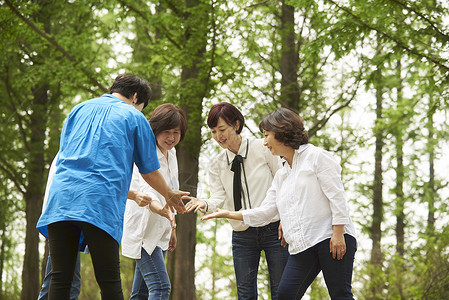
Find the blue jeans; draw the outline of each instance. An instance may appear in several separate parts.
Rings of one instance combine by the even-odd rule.
[[[142,300],[146,299],[155,300],[168,300],[169,298],[171,287],[165,264],[165,258],[167,251],[163,251],[160,247],[156,247],[152,254],[150,255],[141,247],[141,259],[136,259],[136,265],[131,295],[130,299],[137,299]]]
[[[80,255],[78,251],[78,256],[77,258],[74,276],[71,287],[70,292],[70,299],[73,300],[77,300],[80,293],[81,278],[80,273]],[[38,297],[38,300],[47,300],[48,298],[48,292],[50,283],[52,267],[51,269],[51,261],[50,256],[49,254],[47,261],[45,276],[42,285],[41,290]]]
[[[257,276],[261,251],[264,251],[268,267],[271,291],[271,299],[276,300],[278,287],[285,266],[289,255],[287,249],[281,246],[281,242],[278,238],[278,234],[279,220],[262,227],[250,227],[244,231],[233,231],[232,236],[232,245],[234,268],[236,277],[238,300],[257,299],[258,295],[257,288]]]
[[[331,299],[353,299],[353,295],[351,291],[351,286],[354,256],[357,249],[357,243],[355,238],[349,235],[345,234],[346,252],[341,260],[333,259],[330,250],[330,238],[323,241],[304,251],[289,257],[278,291],[279,300],[294,300],[301,299],[304,294],[321,270]]]

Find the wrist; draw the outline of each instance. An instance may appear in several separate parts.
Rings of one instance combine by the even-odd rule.
[[[344,233],[344,225],[333,225],[333,233],[339,235],[343,235]]]
[[[204,204],[204,208],[205,212],[208,212],[208,202],[205,200],[199,200],[202,201]]]
[[[168,202],[170,200],[174,193],[172,189],[169,188],[167,191],[165,198],[166,202]]]

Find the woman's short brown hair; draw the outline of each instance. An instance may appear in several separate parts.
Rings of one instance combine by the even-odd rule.
[[[227,124],[231,126],[235,126],[238,120],[239,122],[239,129],[238,127],[235,133],[240,134],[243,128],[244,124],[244,118],[242,114],[235,106],[231,104],[226,102],[221,102],[223,103],[216,104],[210,109],[207,120],[207,124],[209,128],[213,128],[217,126],[219,118],[222,118]]]
[[[187,120],[185,112],[181,108],[177,106],[172,104],[167,103],[158,106],[152,113],[149,118],[149,122],[155,136],[156,136],[163,131],[173,129],[179,127],[181,132],[180,142],[184,139],[185,133],[187,129]]]
[[[269,131],[274,133],[275,139],[287,146],[291,147],[294,149],[298,149],[300,145],[307,144],[309,139],[307,132],[304,129],[303,121],[297,114],[290,110],[286,108],[280,108],[265,116],[259,124],[259,129],[262,133],[265,129],[265,131]]]

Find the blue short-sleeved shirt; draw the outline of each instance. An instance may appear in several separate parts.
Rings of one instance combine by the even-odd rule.
[[[105,231],[120,243],[122,235],[123,220],[126,202],[132,176],[133,162],[137,165],[140,173],[145,174],[155,171],[160,167],[157,155],[155,138],[148,121],[141,112],[109,93],[98,98],[86,101],[74,107],[70,113],[64,125],[61,136],[59,154],[56,164],[57,170],[50,189],[47,205],[36,226],[43,235],[48,237],[47,226],[58,221],[80,221],[87,222]]]

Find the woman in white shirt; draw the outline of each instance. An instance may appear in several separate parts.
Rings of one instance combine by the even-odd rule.
[[[263,226],[279,213],[285,240],[287,242],[290,255],[281,280],[278,291],[279,299],[300,299],[321,270],[322,271],[331,299],[353,299],[351,288],[353,262],[357,246],[354,227],[350,217],[345,194],[341,179],[341,167],[329,152],[308,143],[308,136],[298,115],[288,109],[282,108],[267,115],[260,123],[259,128],[264,134],[264,144],[275,156],[282,156],[286,163],[276,174],[273,183],[260,207],[240,212],[222,210],[212,214],[204,216],[202,220],[219,217],[244,221],[241,223],[253,226]]]
[[[240,134],[244,125],[244,117],[236,107],[229,103],[224,102],[214,105],[210,110],[207,121],[213,138],[224,150],[212,160],[209,166],[209,181],[212,195],[206,200],[193,199],[186,206],[188,212],[193,210],[198,211],[213,212],[222,207],[228,210],[242,211],[260,206],[273,179],[275,174],[281,166],[279,158],[272,155],[263,145],[262,139],[253,139],[243,138]],[[279,228],[279,216],[275,213],[263,227],[252,227],[237,221],[230,220],[232,228],[232,247],[234,267],[236,278],[238,299],[257,299],[257,276],[261,252],[264,250],[269,273],[272,300],[277,299],[277,293],[278,285],[288,258],[288,250],[281,245],[278,232]]]
[[[145,182],[135,167],[131,185],[131,189],[141,191],[151,196],[153,201],[146,207],[139,207],[135,201],[127,201],[122,242],[122,255],[136,260],[136,265],[132,291],[130,299],[169,299],[171,287],[165,264],[166,251],[172,252],[176,246],[176,236],[174,227],[169,220],[174,220],[163,196],[158,193]],[[161,166],[160,171],[169,186],[175,190],[179,190],[178,169],[175,146],[183,140],[187,127],[186,115],[182,109],[172,104],[162,104],[155,109],[151,115],[149,121],[156,138],[158,158]]]

